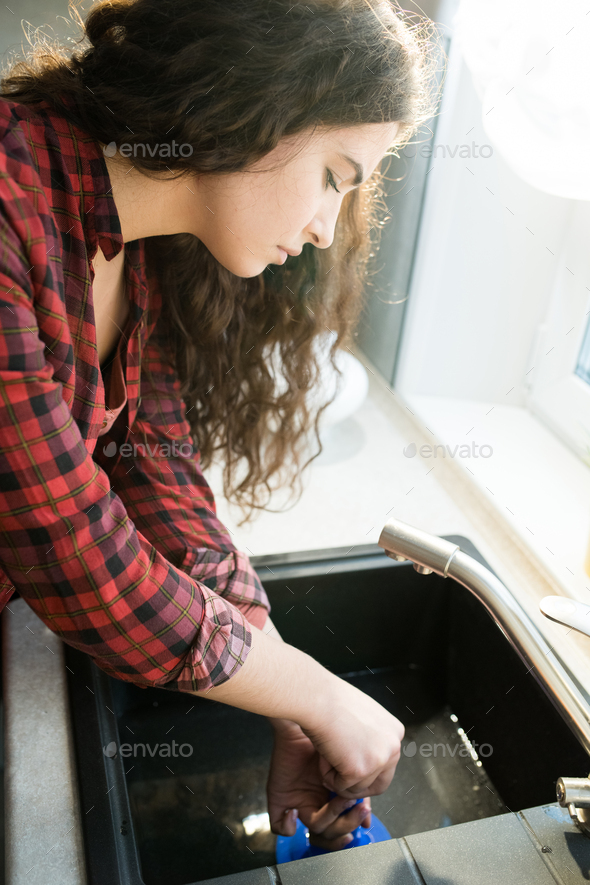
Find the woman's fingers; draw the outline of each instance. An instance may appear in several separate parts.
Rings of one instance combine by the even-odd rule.
[[[318,831],[319,811],[316,817],[315,826],[308,826],[310,843],[315,846],[331,851],[340,850],[353,840],[352,832],[360,825],[370,828],[371,822],[370,800],[364,799],[362,803],[356,804],[345,813],[341,813],[320,832]],[[336,797],[336,800],[331,800],[334,804],[338,803],[341,808],[342,804],[342,797]],[[326,806],[320,810],[324,815],[323,822],[327,821]]]
[[[349,779],[339,773],[333,768],[325,775],[324,786],[344,797],[357,799],[369,795],[378,795],[385,791],[392,781],[399,758],[397,756],[389,765],[377,773],[373,772],[358,782],[350,784]]]
[[[361,826],[367,828],[371,828],[371,804],[370,799],[371,798],[367,797],[363,799],[363,805],[367,806],[369,810],[365,816],[361,821]]]
[[[310,816],[303,821],[309,829],[310,833],[321,834],[338,819],[340,815],[355,804],[356,800],[352,799],[347,799],[340,796],[335,796],[317,811],[312,812]],[[348,831],[342,830],[343,833]]]
[[[292,836],[295,834],[297,825],[298,809],[286,809],[278,818],[271,820],[271,831],[277,835]]]
[[[345,835],[334,840],[329,840],[322,836],[313,834],[310,833],[310,844],[329,851],[335,851],[346,847],[346,845],[353,841],[353,836],[350,834]]]
[[[370,811],[370,806],[364,803],[354,804],[352,808],[347,810],[347,800],[337,796],[313,814],[311,820],[307,825],[310,835],[317,836],[326,841],[330,841],[341,838],[356,829],[367,816]],[[313,844],[320,844],[314,840]]]

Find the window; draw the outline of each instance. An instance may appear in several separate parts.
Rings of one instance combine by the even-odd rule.
[[[437,149],[433,147],[438,117],[430,121],[411,139],[411,143],[399,152],[399,157],[391,157],[383,162],[383,199],[388,209],[388,218],[382,230],[379,249],[375,254],[369,268],[371,284],[368,290],[364,311],[359,323],[357,343],[389,384],[393,384],[403,323],[410,290],[428,175],[432,168]],[[435,21],[439,21],[439,2],[422,3],[423,12]],[[441,42],[445,55],[449,53],[450,38],[446,35]]]
[[[532,381],[527,406],[582,458],[587,458],[590,445],[590,258],[587,245],[590,232],[590,208],[585,201],[572,201],[572,207],[559,258],[559,268],[545,320],[539,329],[537,343],[530,365],[535,367],[531,372]]]

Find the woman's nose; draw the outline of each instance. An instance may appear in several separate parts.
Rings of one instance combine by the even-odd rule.
[[[312,227],[309,231],[312,243],[316,248],[325,249],[332,245],[334,239],[335,227],[337,216],[330,223],[324,222],[316,217],[312,223]]]

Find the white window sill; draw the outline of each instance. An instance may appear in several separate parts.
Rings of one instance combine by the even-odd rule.
[[[402,398],[404,403],[424,427],[428,436],[445,447],[444,457],[467,476],[481,497],[507,524],[518,540],[549,573],[567,595],[586,603],[590,601],[590,577],[583,568],[590,537],[590,468],[525,408],[433,396],[413,395]],[[484,448],[485,457],[467,456],[466,444],[478,455],[482,446],[489,445],[494,452]],[[437,459],[431,454],[422,460],[433,465],[443,457],[443,449],[437,448]]]

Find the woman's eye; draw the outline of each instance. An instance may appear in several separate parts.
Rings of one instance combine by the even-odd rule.
[[[336,186],[336,184],[331,171],[327,168],[327,184],[329,184],[336,192],[340,193],[340,192]]]

